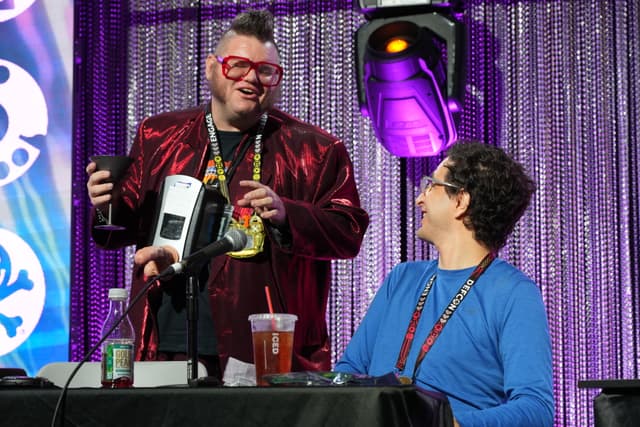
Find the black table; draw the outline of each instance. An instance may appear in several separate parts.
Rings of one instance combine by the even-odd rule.
[[[636,379],[630,379],[624,380],[613,379],[609,380],[589,380],[579,381],[578,388],[599,388],[601,391],[594,400],[594,405],[595,427],[634,427],[639,425],[640,421],[640,380]]]
[[[417,390],[414,386],[394,386],[358,387],[299,387],[177,388],[99,389],[70,389],[67,396],[65,411],[66,426],[109,426],[190,426],[330,426],[408,426],[412,425],[448,427],[452,426],[452,416],[448,402],[437,399],[438,395],[429,395]],[[0,389],[0,424],[8,426],[49,426],[57,400],[61,391],[57,389],[32,389],[14,387]]]

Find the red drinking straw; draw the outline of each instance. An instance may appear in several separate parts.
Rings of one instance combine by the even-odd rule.
[[[269,313],[273,315],[274,313],[272,302],[268,285],[266,285],[265,288],[265,292],[267,300],[269,311]]]
[[[273,307],[269,289],[268,285],[266,285],[265,288],[265,292],[267,300],[269,311],[271,315],[272,330],[275,331],[277,330],[276,325]]]

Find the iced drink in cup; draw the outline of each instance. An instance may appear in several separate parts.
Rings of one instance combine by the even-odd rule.
[[[275,313],[273,314],[265,313],[263,314],[253,314],[249,316],[252,330],[254,360],[256,372],[256,381],[258,386],[265,386],[269,384],[261,378],[267,374],[286,373],[291,371],[293,340],[294,329],[297,316],[292,314]]]

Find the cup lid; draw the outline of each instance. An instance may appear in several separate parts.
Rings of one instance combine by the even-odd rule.
[[[277,318],[284,320],[297,321],[298,317],[294,314],[284,313],[260,313],[254,314],[249,315],[248,319],[249,321],[268,320]]]

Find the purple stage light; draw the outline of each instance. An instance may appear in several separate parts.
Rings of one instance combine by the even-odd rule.
[[[358,68],[359,98],[362,113],[370,118],[380,142],[391,154],[401,157],[420,157],[437,155],[455,141],[457,134],[451,113],[459,110],[457,96],[461,87],[460,78],[461,46],[456,51],[456,41],[461,31],[458,23],[436,13],[424,15],[408,16],[394,19],[375,20],[366,24],[358,30],[357,37],[360,63]],[[442,59],[443,40],[446,44],[448,57],[447,64]]]

